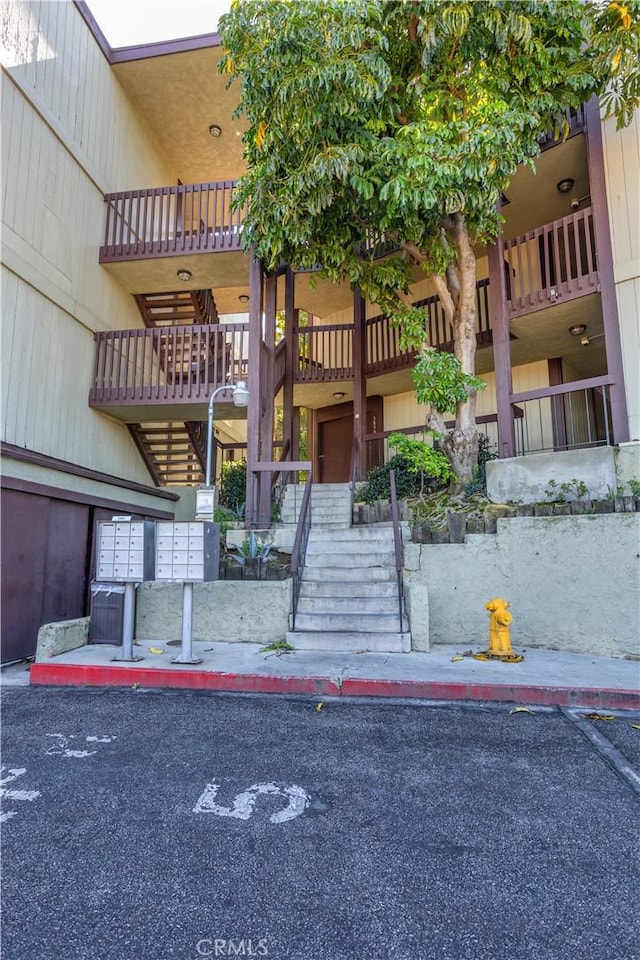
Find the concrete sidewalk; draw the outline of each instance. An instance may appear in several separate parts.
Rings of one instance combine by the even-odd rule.
[[[481,662],[468,657],[453,662],[453,657],[467,650],[469,646],[435,646],[429,653],[352,653],[299,651],[279,654],[262,650],[259,644],[242,643],[194,642],[194,656],[203,658],[199,665],[175,665],[169,661],[179,653],[179,647],[142,642],[135,647],[135,653],[144,659],[134,663],[112,662],[120,648],[107,645],[88,645],[31,666],[30,684],[85,686],[130,686],[268,693],[296,693],[323,697],[366,696],[453,700],[501,701],[521,703],[640,709],[640,662],[535,649],[525,651],[522,663]]]

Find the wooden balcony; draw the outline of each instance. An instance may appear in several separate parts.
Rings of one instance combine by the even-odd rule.
[[[106,216],[104,242],[100,249],[99,260],[104,264],[126,261],[213,252],[241,251],[241,232],[246,213],[244,209],[232,210],[232,200],[237,181],[226,181],[161,187],[106,194]]]
[[[96,333],[93,380],[88,404],[124,421],[135,422],[173,416],[182,420],[198,420],[206,418],[206,405],[213,390],[225,384],[248,379],[248,324],[217,324],[213,325],[179,326],[120,330]],[[228,397],[221,393],[216,409],[225,418],[237,417],[240,409],[233,406],[230,391]]]
[[[511,319],[529,314],[560,301],[567,301],[599,291],[599,280],[592,209],[589,207],[505,242],[504,253],[507,287],[508,314]]]
[[[298,361],[295,374],[295,383],[316,383],[346,381],[353,378],[353,324],[314,325],[295,328]],[[412,350],[403,350],[400,345],[400,330],[385,316],[380,315],[367,319],[365,326],[365,370],[368,378],[411,367],[415,364],[416,353]],[[424,308],[427,316],[426,327],[430,344],[441,350],[453,351],[452,336],[438,297],[433,296],[414,304]],[[479,348],[491,344],[490,316],[488,294],[489,280],[483,279],[477,283],[477,344]]]

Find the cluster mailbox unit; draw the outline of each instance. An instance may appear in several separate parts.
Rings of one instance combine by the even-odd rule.
[[[142,658],[133,655],[133,642],[135,615],[135,584],[144,581],[178,582],[183,584],[183,609],[181,654],[171,662],[178,663],[199,663],[192,653],[193,583],[213,581],[219,579],[219,524],[204,521],[172,522],[132,521],[125,518],[115,518],[110,522],[100,522],[97,529],[96,572],[100,580],[125,584],[125,591],[122,654],[117,660],[135,661]]]
[[[153,579],[154,559],[154,543],[155,523],[150,521],[121,521],[115,520],[111,522],[102,522],[98,523],[97,538],[96,574],[98,580],[121,582],[140,582]]]
[[[153,579],[155,540],[155,523],[151,521],[132,521],[125,518],[115,518],[110,522],[101,522],[97,524],[96,572],[99,580],[125,584],[122,638],[122,655],[113,658],[117,660],[135,661],[143,658],[133,655],[133,644],[135,620],[135,583]]]
[[[190,522],[157,522],[155,579],[160,581],[187,582],[208,582],[219,579],[219,525],[211,522],[192,521]]]

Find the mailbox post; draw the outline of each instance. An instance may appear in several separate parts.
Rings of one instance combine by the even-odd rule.
[[[193,622],[193,583],[198,582],[210,582],[219,578],[219,524],[206,521],[162,522],[157,523],[155,579],[162,582],[179,582],[183,584],[182,633],[180,655],[170,662],[177,664],[198,664],[202,660],[193,656],[192,644]]]

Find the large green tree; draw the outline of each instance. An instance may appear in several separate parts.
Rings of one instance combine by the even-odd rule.
[[[441,443],[461,486],[471,480],[478,452],[475,422],[476,268],[475,247],[495,241],[502,223],[497,201],[520,164],[534,161],[542,135],[553,128],[561,136],[566,111],[598,93],[625,124],[639,99],[639,2],[601,4],[580,0],[486,0],[479,2],[352,0],[240,0],[219,23],[226,54],[221,67],[242,85],[239,111],[249,120],[244,149],[249,172],[241,179],[237,201],[249,203],[244,239],[269,270],[284,261],[299,269],[321,264],[323,276],[356,286],[400,324],[405,343],[421,351],[414,375],[419,400],[431,405],[427,424],[442,436]],[[438,354],[428,346],[424,313],[408,306],[409,278],[417,266],[431,279],[453,333],[454,355]],[[456,409],[455,429],[445,431],[443,412]],[[391,243],[398,253],[380,259],[381,243]]]

